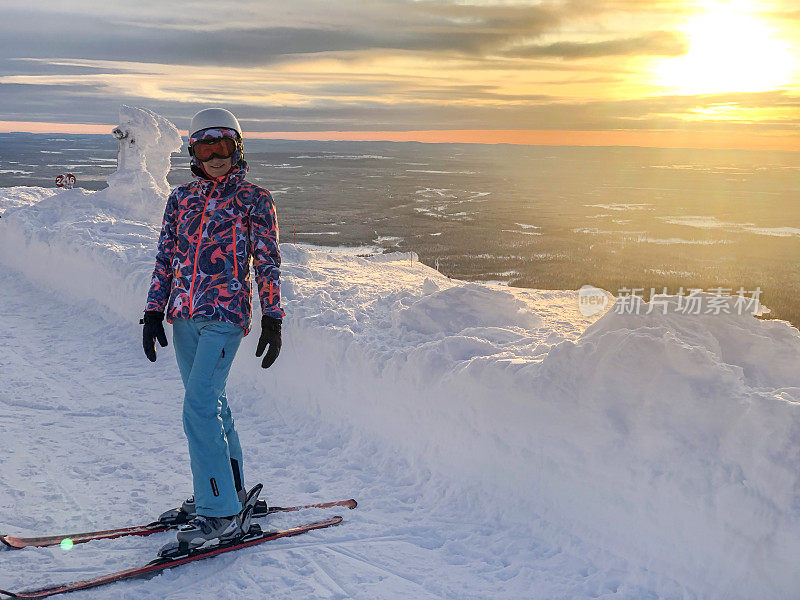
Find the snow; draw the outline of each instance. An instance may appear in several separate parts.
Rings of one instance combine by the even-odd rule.
[[[169,121],[147,109],[124,106],[120,109],[120,124],[113,130],[119,141],[118,168],[107,180],[109,187],[101,193],[129,215],[153,224],[160,224],[166,199],[170,192],[167,176],[170,169],[170,155],[180,150],[183,143],[177,128]]]
[[[671,299],[666,313],[619,314],[613,308],[589,318],[578,312],[578,290],[533,290],[452,280],[403,253],[358,256],[357,252],[283,243],[284,342],[280,358],[267,372],[254,356],[257,332],[244,339],[229,381],[229,397],[245,451],[245,478],[264,482],[272,503],[289,504],[355,497],[360,504],[339,527],[261,546],[165,573],[149,581],[133,581],[81,593],[86,599],[259,597],[292,598],[700,598],[709,599],[796,598],[800,585],[800,424],[800,333],[783,321],[763,321],[746,314],[680,314]],[[182,391],[171,344],[153,365],[142,354],[138,321],[147,291],[165,196],[162,169],[146,156],[177,150],[170,128],[155,115],[128,109],[121,119],[145,151],[125,160],[105,191],[4,188],[0,192],[0,312],[6,317],[0,335],[0,417],[6,450],[0,457],[0,530],[22,536],[122,526],[147,521],[189,494],[191,480],[180,418]],[[108,540],[78,546],[3,553],[0,588],[18,590],[146,563],[171,533],[148,538]],[[325,510],[273,516],[269,525],[281,528],[333,513]]]

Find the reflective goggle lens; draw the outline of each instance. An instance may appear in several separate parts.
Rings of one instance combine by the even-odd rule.
[[[231,157],[234,153],[236,149],[236,142],[230,137],[221,138],[206,140],[199,140],[194,143],[192,147],[193,151],[195,157],[202,162],[208,161],[215,156],[223,159]]]

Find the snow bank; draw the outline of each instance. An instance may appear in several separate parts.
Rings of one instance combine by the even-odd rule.
[[[589,328],[577,343],[567,342],[552,350],[540,367],[524,369],[518,381],[530,380],[539,415],[552,414],[545,422],[570,420],[562,432],[539,420],[531,432],[538,445],[549,434],[552,443],[535,451],[546,465],[540,490],[559,501],[554,510],[567,513],[595,539],[612,539],[623,555],[647,557],[649,568],[668,572],[712,598],[795,598],[800,582],[795,565],[800,557],[800,523],[798,519],[800,442],[800,334],[786,323],[732,314],[690,316],[676,313],[673,299],[670,314],[620,315],[610,312]]]
[[[290,316],[280,375],[270,391],[331,420],[344,419],[480,489],[508,521],[542,518],[656,572],[674,577],[707,598],[791,598],[800,581],[794,565],[800,557],[800,470],[800,333],[784,322],[758,320],[746,314],[695,315],[676,314],[674,298],[668,314],[621,315],[609,310],[592,325],[577,312],[577,292],[545,292],[454,282],[423,266],[411,267],[402,258],[390,263],[326,255],[284,245],[291,291],[286,304]]]
[[[386,442],[417,464],[449,474],[459,489],[474,492],[476,518],[521,522],[543,521],[628,559],[628,563],[679,581],[703,598],[795,598],[800,587],[800,477],[800,332],[781,321],[761,321],[746,315],[616,314],[613,310],[589,319],[578,312],[578,291],[537,291],[454,281],[402,255],[363,257],[283,243],[285,319],[283,353],[274,367],[264,373],[253,356],[257,335],[246,337],[234,367],[236,380],[248,379],[270,402],[255,400],[264,411],[275,399]],[[123,184],[112,200],[107,190],[32,194],[29,187],[0,190],[0,259],[46,289],[78,301],[97,303],[110,319],[139,320],[151,274],[158,231],[147,219],[133,219]]]

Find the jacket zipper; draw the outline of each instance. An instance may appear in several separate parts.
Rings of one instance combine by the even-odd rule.
[[[238,264],[236,248],[237,250],[236,229],[235,222],[232,226],[233,240],[233,251],[234,273],[234,279],[238,279],[238,269],[237,262]]]
[[[206,198],[200,224],[198,240],[196,247],[194,262],[192,282],[191,282],[189,294],[189,317],[191,318],[193,310],[193,290],[195,282],[200,245],[201,245],[203,233],[203,227],[208,203],[215,190],[217,183],[216,179],[209,194]]]

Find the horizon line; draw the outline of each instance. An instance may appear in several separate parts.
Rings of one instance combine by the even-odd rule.
[[[245,132],[244,138],[302,141],[354,141],[444,143],[501,144],[541,146],[579,146],[592,147],[613,146],[682,149],[800,151],[800,133],[786,130],[769,133],[764,132],[752,133],[721,131],[649,130],[564,130],[502,129],[442,129],[438,130],[404,130],[358,131],[336,130]],[[0,121],[0,133],[82,134],[95,135],[110,134],[115,125],[18,121]],[[184,137],[188,137],[187,130],[178,130]]]

